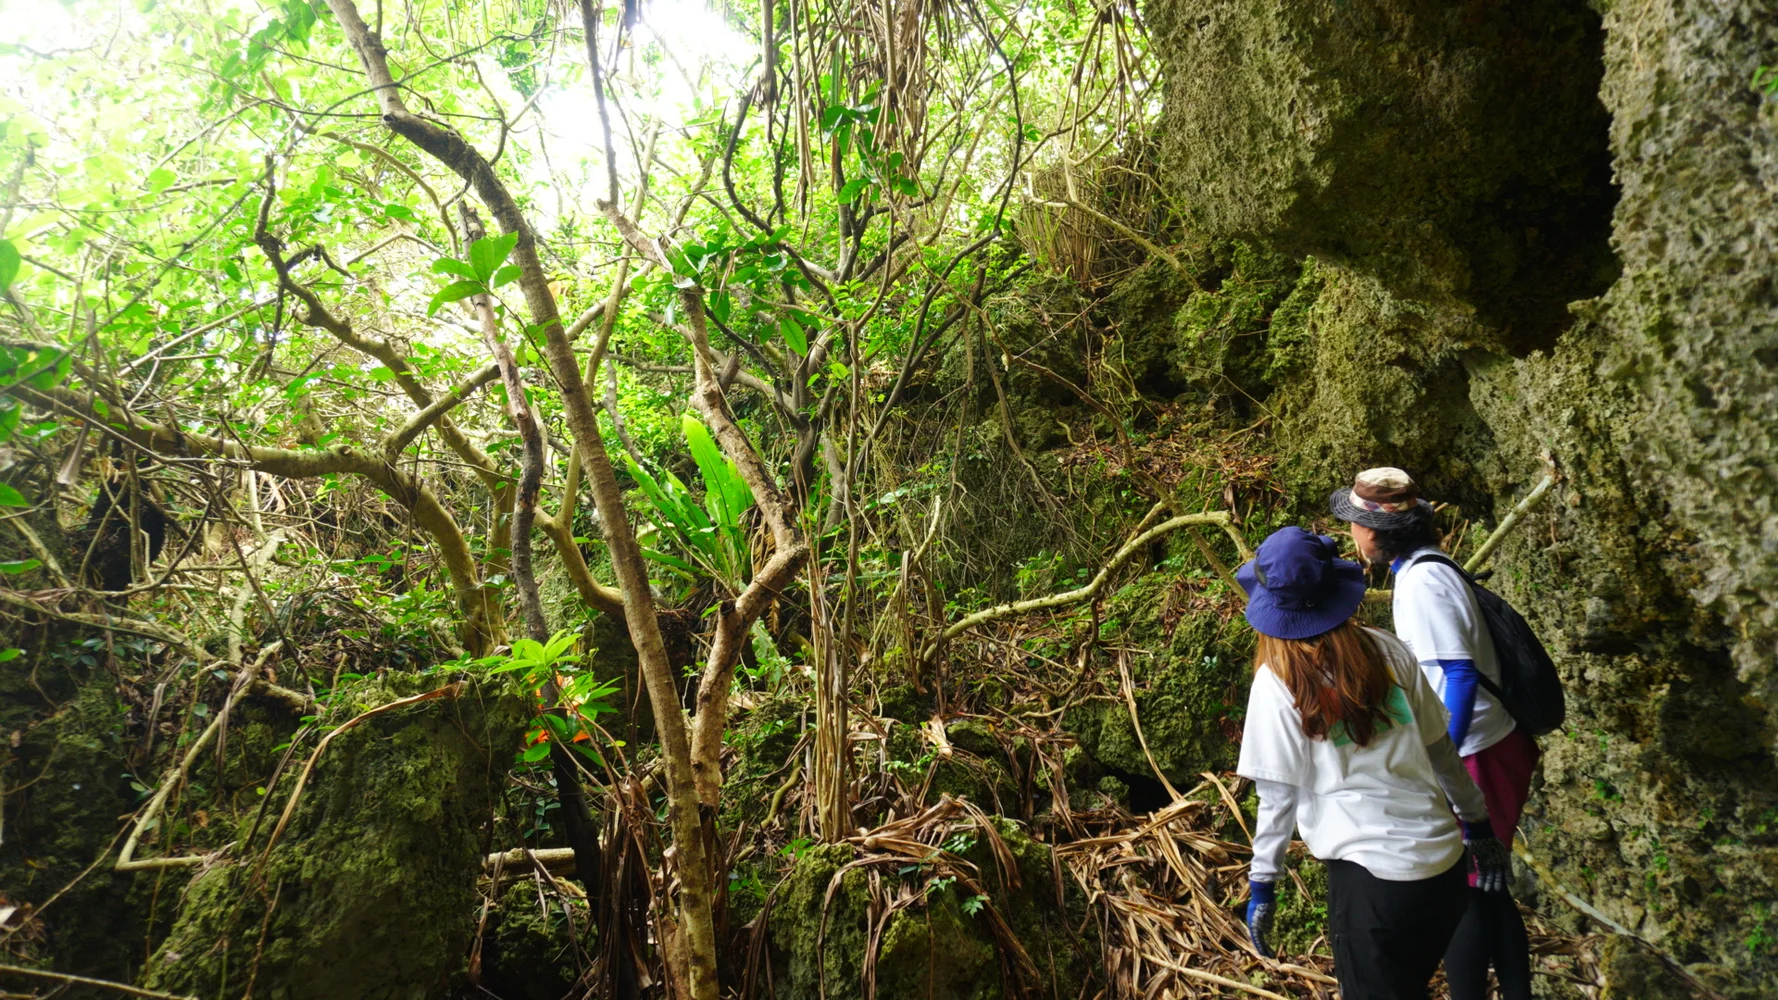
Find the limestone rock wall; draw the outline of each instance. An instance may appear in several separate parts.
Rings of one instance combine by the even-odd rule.
[[[1498,515],[1554,461],[1566,477],[1554,497],[1499,554],[1495,584],[1528,613],[1557,654],[1572,695],[1570,725],[1546,741],[1543,779],[1524,829],[1533,852],[1561,884],[1731,998],[1778,993],[1778,741],[1778,511],[1778,97],[1753,86],[1757,67],[1778,64],[1778,4],[1745,0],[1644,0],[1423,3],[1393,0],[1152,0],[1146,11],[1168,84],[1163,176],[1200,230],[1306,260],[1290,323],[1265,335],[1301,361],[1265,386],[1286,474],[1304,497],[1319,497],[1365,463],[1403,464],[1474,516]],[[1615,996],[1661,996],[1663,964],[1629,939],[1606,952]],[[1546,891],[1540,904],[1554,916],[1567,910]]]
[[[293,1000],[352,997],[370,1000],[419,1000],[442,995],[451,975],[461,969],[475,926],[475,883],[491,838],[487,827],[506,763],[524,729],[525,698],[487,685],[466,684],[460,696],[417,703],[370,719],[332,740],[306,787],[293,818],[274,848],[260,860],[280,808],[271,808],[247,855],[203,870],[184,890],[173,927],[150,961],[144,981],[156,989],[182,993]],[[439,688],[440,677],[390,673],[376,687],[352,692],[360,708]],[[295,764],[271,793],[281,808],[292,785]],[[256,828],[252,817],[242,823],[243,835]]]

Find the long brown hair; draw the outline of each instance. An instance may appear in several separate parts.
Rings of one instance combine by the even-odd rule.
[[[1266,664],[1292,694],[1305,736],[1315,741],[1327,738],[1330,733],[1349,739],[1360,747],[1368,746],[1380,730],[1389,726],[1385,703],[1393,683],[1392,673],[1376,640],[1354,620],[1350,619],[1330,631],[1306,640],[1282,639],[1260,634],[1254,667]]]

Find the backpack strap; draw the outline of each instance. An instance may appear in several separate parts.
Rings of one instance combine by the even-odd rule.
[[[1404,570],[1420,563],[1428,561],[1443,564],[1455,570],[1470,588],[1472,596],[1476,598],[1479,611],[1480,599],[1476,592],[1478,586],[1472,576],[1459,564],[1445,554],[1437,552],[1416,554],[1402,569]],[[1481,686],[1498,702],[1505,706],[1506,696],[1500,686],[1477,667],[1476,676]]]

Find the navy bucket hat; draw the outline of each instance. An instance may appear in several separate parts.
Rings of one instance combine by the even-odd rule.
[[[1275,531],[1260,544],[1254,558],[1236,570],[1236,578],[1250,596],[1245,615],[1252,626],[1262,634],[1283,639],[1308,639],[1328,631],[1348,620],[1359,607],[1367,586],[1363,571],[1356,562],[1339,558],[1336,540],[1292,526]]]

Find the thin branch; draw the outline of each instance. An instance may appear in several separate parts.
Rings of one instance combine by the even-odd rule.
[[[215,854],[206,854],[152,859],[134,860],[134,854],[140,839],[150,823],[156,819],[173,791],[183,782],[212,739],[226,723],[229,713],[218,711],[193,743],[177,768],[164,777],[154,796],[138,816],[114,866],[115,870],[122,871],[198,866],[211,859]],[[233,690],[237,692],[252,684],[268,659],[282,647],[282,639],[271,643],[262,649],[252,665],[237,675]]]
[[[69,986],[85,986],[153,1000],[198,1000],[188,995],[175,994],[140,988],[132,985],[94,978],[6,964],[0,964],[0,975],[6,975],[37,979]]]
[[[1172,531],[1189,526],[1208,524],[1228,527],[1233,521],[1228,511],[1213,511],[1197,514],[1176,516],[1130,538],[1085,586],[1043,597],[1002,604],[971,614],[944,629],[938,638],[929,644],[921,657],[922,662],[929,661],[941,645],[973,627],[1011,616],[1063,607],[1093,599],[1098,596],[1112,576],[1149,543]]]
[[[93,401],[65,389],[40,390],[14,384],[3,391],[41,409],[66,412],[88,420],[121,441],[154,453],[226,459],[260,471],[293,479],[345,473],[363,476],[411,512],[416,523],[431,536],[444,562],[465,622],[466,638],[479,656],[499,634],[499,623],[480,581],[475,559],[456,520],[417,476],[403,471],[380,454],[346,445],[303,451],[248,445],[232,440],[182,431],[151,422],[126,407],[114,406],[102,418],[95,413]]]
[[[1556,483],[1557,475],[1552,468],[1540,481],[1527,496],[1518,503],[1500,523],[1471,558],[1464,565],[1465,572],[1473,575],[1482,569],[1497,548],[1516,526],[1520,518],[1536,506]]]

